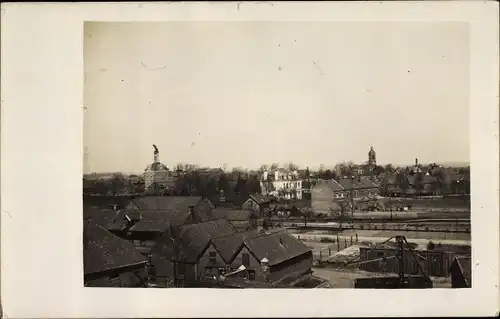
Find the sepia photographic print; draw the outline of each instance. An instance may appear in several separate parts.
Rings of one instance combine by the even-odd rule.
[[[469,35],[466,23],[372,22],[84,22],[84,128],[83,225],[84,283],[85,287],[228,288],[355,288],[396,289],[471,288],[471,214],[469,148]]]

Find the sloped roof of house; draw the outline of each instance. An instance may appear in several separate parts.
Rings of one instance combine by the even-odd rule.
[[[136,206],[138,210],[144,211],[145,210],[156,210],[173,211],[177,211],[188,210],[192,206],[196,206],[202,199],[202,197],[196,196],[147,196],[143,197],[137,198],[131,201]]]
[[[342,187],[344,189],[348,189],[346,190],[353,189],[378,188],[378,185],[368,178],[363,176],[359,177],[361,178],[353,178],[355,179],[347,178],[343,178],[338,180],[338,182]]]
[[[244,240],[250,238],[259,236],[259,233],[253,230],[249,230],[251,231],[239,232],[229,235],[216,237],[211,240],[216,249],[219,253],[223,260],[227,263],[230,264],[240,249],[243,245]]]
[[[274,198],[275,197],[265,195],[257,194],[251,194],[253,195],[248,196],[259,204],[267,203],[271,202]]]
[[[133,232],[162,232],[171,225],[174,226],[183,225],[189,217],[191,213],[185,210],[181,211],[149,211],[125,210],[119,212],[111,224],[107,229],[110,230],[121,231],[129,226],[129,230]],[[127,220],[129,219],[134,222],[130,227]]]
[[[252,214],[252,212],[247,210],[237,209],[216,208],[212,210],[212,219],[224,219],[224,218],[230,221],[245,221],[249,220]]]
[[[93,222],[93,223],[101,226],[106,229],[112,224],[118,213],[111,209],[102,209],[95,207],[88,207],[84,206],[83,213],[84,220]]]
[[[268,259],[270,265],[274,265],[312,251],[310,248],[294,237],[286,230],[282,230],[268,234],[262,235],[258,237],[249,238],[243,241],[245,245],[249,250],[260,262],[264,257]]]
[[[224,201],[221,201],[221,195],[211,196],[210,200],[216,207],[221,206],[219,207],[224,207],[241,206],[241,204],[248,198],[242,198],[244,197],[234,194],[230,193],[228,194],[224,194]]]
[[[337,180],[332,179],[326,180],[318,185],[326,185],[333,191],[339,191],[355,189],[377,188],[379,186],[375,182],[366,177],[362,177],[358,178],[353,179],[349,178],[344,178]]]
[[[102,272],[107,270],[146,263],[146,259],[137,251],[133,244],[114,235],[102,227],[91,222],[85,225],[83,234],[84,246],[84,273],[87,274]]]
[[[134,232],[163,232],[169,228],[171,224],[170,222],[167,222],[159,220],[144,220],[144,219],[139,221],[130,228],[129,231]]]
[[[221,236],[233,234],[236,232],[233,226],[225,219],[218,220],[215,220],[202,223],[187,225],[183,227],[180,235],[181,247],[180,246],[179,261],[196,262],[200,255],[210,242],[211,239],[217,236]]]

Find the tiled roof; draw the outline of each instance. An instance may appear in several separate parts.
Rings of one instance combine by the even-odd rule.
[[[115,196],[93,195],[83,195],[83,202],[84,206],[88,206],[88,207],[92,206],[101,208],[112,209],[115,205],[119,208],[124,208],[129,202],[134,197],[130,195],[124,196]]]
[[[252,194],[254,195],[250,195],[250,199],[251,198],[257,202],[258,204],[267,203],[271,202],[274,198],[272,196],[268,196],[259,194]]]
[[[171,223],[159,220],[140,220],[129,229],[129,231],[134,232],[163,232],[168,229],[171,224]]]
[[[342,185],[337,181],[333,179],[330,179],[323,182],[333,191],[340,191],[344,189]]]
[[[213,237],[233,234],[236,232],[232,225],[225,219],[212,221],[184,226],[181,232],[180,237],[181,245],[179,258],[181,261],[196,262],[200,255],[207,246]]]
[[[162,232],[170,225],[175,226],[184,224],[188,219],[190,215],[190,211],[149,211],[125,210],[119,212],[111,225],[107,227],[108,230],[121,231],[130,226],[130,231],[141,232]],[[132,222],[132,226],[128,222],[128,217]]]
[[[338,182],[341,186],[342,188],[347,190],[352,189],[378,188],[377,187],[379,186],[376,184],[368,178],[364,177],[359,177],[361,178],[353,178],[355,179],[347,178],[343,178],[338,180]]]
[[[114,220],[117,216],[117,212],[111,209],[102,209],[95,207],[84,207],[83,212],[84,220],[93,222],[93,223],[101,226],[106,229],[111,225],[112,225]]]
[[[216,208],[212,210],[212,219],[224,219],[224,218],[230,221],[245,221],[250,219],[252,212],[250,211],[239,209],[230,209],[220,208]]]
[[[221,201],[221,195],[211,196],[210,201],[216,206],[228,207],[233,206],[241,206],[241,204],[248,198],[243,198],[240,196],[233,194],[226,194],[222,197],[224,197],[224,201]]]
[[[173,260],[177,258],[179,254],[180,246],[180,242],[170,228],[167,228],[165,232],[163,232],[161,236],[158,240],[156,245],[152,248],[150,252],[154,257],[156,256],[165,259],[169,260]]]
[[[229,235],[217,237],[212,239],[212,242],[222,258],[227,264],[231,263],[237,253],[242,246],[245,239],[259,236],[258,232],[251,230],[252,231],[239,232]]]
[[[143,197],[137,198],[132,201],[139,210],[154,210],[177,211],[188,210],[189,207],[197,205],[202,199],[202,197],[194,196],[147,196]]]
[[[104,271],[147,262],[146,260],[135,248],[133,244],[112,234],[100,226],[90,222],[85,225],[83,238],[84,242],[84,274],[96,273]]]
[[[269,259],[269,265],[274,265],[306,253],[311,252],[310,248],[294,237],[290,233],[284,230],[253,238],[249,238],[244,241],[245,245],[249,250],[259,261],[265,258]]]

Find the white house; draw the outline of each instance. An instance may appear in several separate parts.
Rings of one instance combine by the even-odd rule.
[[[270,172],[265,171],[261,178],[261,187],[263,195],[271,195],[275,196],[279,198],[292,199],[302,199],[302,182],[297,171],[292,171],[282,168],[280,168]]]

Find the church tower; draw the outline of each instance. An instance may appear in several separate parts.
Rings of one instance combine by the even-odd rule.
[[[144,172],[144,176],[145,186],[146,190],[149,190],[151,186],[155,183],[163,187],[170,186],[174,183],[174,178],[171,173],[166,166],[160,162],[159,151],[156,145],[153,145],[154,150],[153,157],[153,163],[147,166]]]
[[[376,154],[372,146],[368,154],[368,165],[376,166]]]

